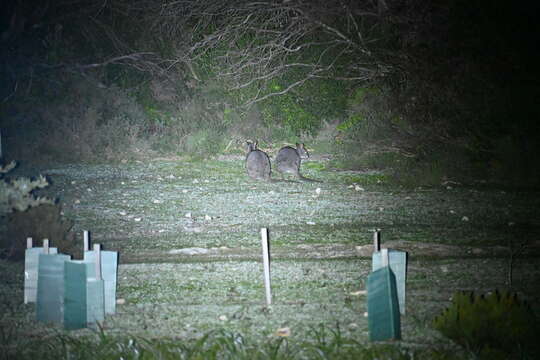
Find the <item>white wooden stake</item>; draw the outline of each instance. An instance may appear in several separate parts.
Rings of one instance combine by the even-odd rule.
[[[44,252],[45,254],[49,254],[49,241],[48,239],[44,239],[43,242],[43,246]]]
[[[374,230],[374,235],[373,239],[374,243],[374,251],[376,252],[380,251],[380,231],[377,229]]]
[[[27,237],[27,248],[29,249],[33,247],[33,242],[31,237]]]
[[[83,247],[83,251],[90,251],[89,232],[85,230],[83,233],[83,240],[84,242]]]
[[[389,263],[388,253],[388,249],[387,248],[383,248],[382,250],[381,248],[381,259],[382,267],[387,267]]]
[[[101,249],[100,244],[94,244],[93,249],[94,249],[95,261],[96,276],[96,280],[101,280]]]
[[[261,230],[262,252],[263,258],[264,276],[264,280],[266,296],[266,302],[267,306],[270,306],[272,302],[271,288],[270,275],[270,262],[269,251],[268,236],[268,232],[266,228],[262,228]]]

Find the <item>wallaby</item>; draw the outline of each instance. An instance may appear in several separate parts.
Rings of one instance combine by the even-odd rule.
[[[248,176],[253,179],[258,180],[271,181],[271,167],[270,160],[267,154],[262,151],[257,149],[257,142],[252,143],[248,141],[247,143],[246,168]]]
[[[297,143],[295,148],[288,146],[286,146],[280,149],[276,157],[275,162],[277,171],[281,173],[282,177],[283,177],[285,173],[289,173],[293,174],[297,178],[301,180],[307,181],[320,182],[319,180],[310,179],[305,177],[300,174],[301,159],[305,159],[309,158],[309,153],[305,148],[304,144],[299,144]]]

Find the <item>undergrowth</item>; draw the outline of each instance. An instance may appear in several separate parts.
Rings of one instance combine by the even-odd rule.
[[[104,360],[111,359],[122,359],[126,360],[137,359],[205,359],[258,360],[269,359],[282,360],[305,359],[396,359],[400,360],[415,359],[457,359],[456,355],[444,349],[434,350],[411,349],[395,344],[362,344],[353,339],[344,337],[338,329],[322,326],[313,328],[309,338],[299,341],[290,340],[285,336],[275,335],[259,342],[245,337],[241,334],[221,329],[211,331],[196,339],[187,340],[177,339],[152,339],[126,336],[121,338],[110,336],[100,328],[94,336],[79,337],[63,333],[48,339],[32,340],[4,349],[0,359],[34,359],[38,357],[45,360],[52,359]]]

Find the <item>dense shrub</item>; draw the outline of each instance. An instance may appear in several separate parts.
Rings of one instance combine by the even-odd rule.
[[[434,327],[444,335],[482,358],[488,359],[499,358],[533,358],[539,349],[536,343],[537,324],[535,319],[535,315],[527,304],[518,299],[517,295],[507,292],[501,293],[497,291],[486,295],[477,295],[465,292],[457,293],[453,296],[452,304],[439,315],[433,322]]]
[[[7,228],[0,228],[1,235],[0,240],[0,257],[12,260],[19,260],[24,259],[24,251],[28,237],[38,240],[46,238],[52,240],[54,245],[62,251],[73,253],[74,249],[74,235],[70,231],[72,224],[62,218],[60,206],[54,203],[51,199],[35,196],[33,191],[48,186],[48,181],[41,176],[37,179],[19,178],[8,182],[0,178],[0,220],[7,222]],[[10,171],[16,165],[0,166],[0,176]]]
[[[62,216],[61,207],[57,204],[47,204],[31,208],[23,212],[14,212],[8,215],[7,220],[7,236],[0,241],[0,248],[7,249],[7,258],[11,260],[20,260],[24,259],[24,251],[26,247],[26,239],[30,236],[34,241],[36,247],[44,239],[49,239],[51,246],[57,247],[59,252],[71,255],[81,259],[82,246],[76,246],[74,233],[71,230],[73,223]]]

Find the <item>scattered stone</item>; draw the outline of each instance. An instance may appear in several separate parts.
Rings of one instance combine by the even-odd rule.
[[[291,335],[291,331],[289,327],[283,327],[285,328],[280,328],[276,330],[275,335],[279,337],[288,337]]]
[[[473,248],[472,251],[473,254],[478,255],[482,254],[484,252],[483,249],[479,248]]]
[[[367,290],[358,290],[360,291],[351,292],[350,295],[353,296],[360,296],[367,295]]]

